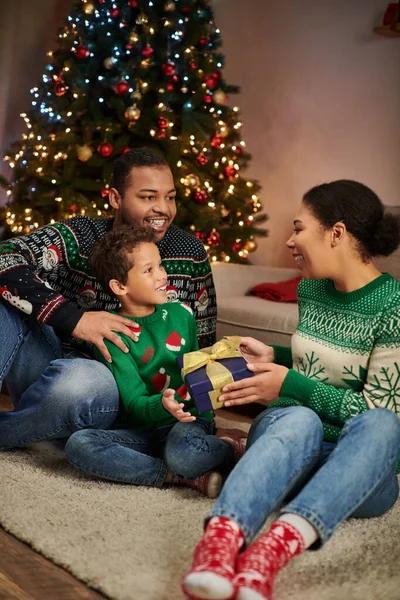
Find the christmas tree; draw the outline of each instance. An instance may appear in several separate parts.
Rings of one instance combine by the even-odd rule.
[[[82,214],[93,216],[111,216],[112,210],[107,201],[115,157],[133,147],[151,147],[163,154],[171,166],[178,193],[178,212],[176,224],[201,239],[213,260],[244,262],[256,247],[254,236],[267,234],[259,225],[268,217],[260,215],[259,184],[240,175],[250,159],[241,136],[239,108],[227,105],[228,97],[240,90],[226,83],[222,73],[224,57],[218,50],[221,45],[220,31],[215,26],[209,0],[89,0],[76,3],[59,36],[58,48],[48,53],[49,61],[41,85],[32,89],[32,110],[22,115],[28,130],[6,156],[13,171],[7,193],[11,197],[2,215],[14,235],[25,233],[50,222]]]

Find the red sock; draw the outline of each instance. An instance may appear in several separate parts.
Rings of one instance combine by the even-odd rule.
[[[304,540],[299,531],[289,522],[278,520],[273,524],[268,532],[264,534],[239,557],[237,565],[237,576],[235,582],[239,589],[237,600],[244,600],[250,598],[271,600],[273,581],[277,573],[295,556],[305,550]],[[246,595],[246,590],[252,591]]]
[[[235,521],[225,517],[218,516],[210,519],[202,538],[196,547],[192,567],[184,578],[182,584],[183,590],[188,597],[194,599],[228,599],[233,597],[235,590],[234,582],[235,574],[235,564],[238,552],[243,543],[244,538],[240,528]]]

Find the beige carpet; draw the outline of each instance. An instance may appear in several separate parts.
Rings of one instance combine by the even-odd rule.
[[[65,460],[61,451],[47,442],[19,450],[0,454],[0,522],[4,528],[94,588],[115,600],[174,600],[182,598],[179,583],[190,562],[193,549],[201,533],[202,520],[212,502],[187,489],[179,488],[158,490],[94,481],[74,471]],[[367,521],[349,521],[340,528],[336,535],[320,552],[309,552],[293,561],[277,580],[274,600],[400,600],[400,569],[398,560],[400,547],[400,502],[383,518]]]

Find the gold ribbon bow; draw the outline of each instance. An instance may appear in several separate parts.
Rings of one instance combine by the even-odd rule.
[[[229,336],[216,343],[212,346],[201,350],[188,353],[183,356],[183,366],[181,370],[182,378],[201,367],[206,366],[206,374],[210,380],[213,388],[209,393],[210,400],[214,409],[223,407],[223,403],[218,400],[224,386],[234,381],[232,374],[226,367],[217,361],[227,358],[241,357],[239,349],[241,339],[240,336]]]

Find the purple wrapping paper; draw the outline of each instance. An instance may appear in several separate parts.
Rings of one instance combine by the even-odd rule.
[[[197,410],[201,413],[216,409],[212,405],[208,392],[213,389],[210,380],[206,374],[206,365],[189,374],[185,378],[185,384],[196,406]],[[240,380],[254,376],[253,372],[247,369],[247,363],[243,357],[221,359],[219,362],[229,369],[232,374],[234,381]],[[176,360],[181,370],[183,366],[183,356],[179,356]]]

